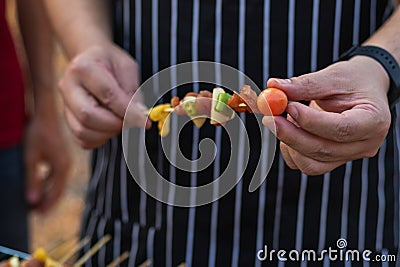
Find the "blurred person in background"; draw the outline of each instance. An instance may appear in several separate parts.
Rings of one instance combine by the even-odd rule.
[[[81,234],[92,238],[86,250],[107,233],[114,238],[89,260],[86,266],[103,266],[124,251],[130,251],[130,260],[123,265],[136,266],[151,258],[155,266],[176,266],[184,261],[189,266],[265,266],[257,257],[257,252],[267,246],[269,250],[313,249],[318,253],[327,248],[338,249],[337,240],[346,239],[347,248],[362,250],[368,249],[378,254],[397,254],[399,246],[399,116],[399,105],[390,110],[388,102],[389,76],[379,62],[368,56],[357,56],[338,62],[339,55],[355,44],[380,46],[400,60],[400,13],[393,1],[354,0],[118,0],[46,0],[54,26],[71,61],[60,84],[65,103],[67,121],[78,142],[85,148],[95,148],[92,159],[93,173],[90,182]],[[247,189],[254,174],[254,168],[261,152],[257,150],[264,140],[256,130],[258,125],[250,114],[245,115],[252,153],[243,178],[231,192],[213,203],[199,207],[183,208],[163,204],[149,196],[132,180],[123,157],[120,130],[130,97],[140,83],[165,68],[179,63],[201,60],[225,63],[245,73],[261,88],[266,85],[284,90],[290,100],[313,100],[311,107],[295,102],[289,104],[287,117],[276,117],[277,135],[282,142],[267,179],[259,189],[250,194]],[[163,177],[184,185],[198,185],[217,179],[229,159],[229,137],[221,128],[207,125],[198,130],[189,125],[177,135],[170,134],[186,155],[198,155],[199,143],[203,138],[213,138],[220,155],[211,166],[200,172],[181,171],[159,155],[163,151],[154,126],[146,135],[146,150]],[[146,125],[141,105],[136,103],[138,125]],[[195,88],[189,86],[177,92],[180,98]],[[165,103],[172,97],[173,91],[162,97]],[[268,79],[269,77],[287,77],[291,80]],[[234,162],[241,160],[241,155],[233,155]],[[329,266],[330,258],[324,257],[324,265]],[[174,199],[174,191],[167,192]],[[275,256],[271,262],[278,264]]]
[[[58,113],[55,89],[55,75],[53,65],[54,44],[51,29],[43,6],[40,1],[17,1],[17,10],[23,45],[16,42],[11,35],[9,23],[6,18],[7,5],[10,1],[0,0],[0,118],[1,129],[0,136],[0,245],[28,252],[29,242],[28,212],[32,209],[39,212],[46,212],[56,203],[63,191],[67,176],[70,163],[70,158]]]

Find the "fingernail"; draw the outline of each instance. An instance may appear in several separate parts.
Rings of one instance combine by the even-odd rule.
[[[273,116],[264,116],[263,120],[262,121],[265,126],[273,133],[276,134],[276,133],[278,129]]]
[[[275,79],[276,82],[280,84],[289,84],[293,82],[289,79]]]
[[[298,114],[299,114],[297,109],[294,105],[290,105],[289,103],[287,110],[287,111],[290,115],[293,118],[297,120],[298,116]]]

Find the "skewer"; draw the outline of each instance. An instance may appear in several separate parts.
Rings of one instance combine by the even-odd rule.
[[[68,251],[59,261],[62,264],[66,262],[76,253],[87,244],[90,242],[90,238],[88,237],[86,237],[83,239],[77,244]]]
[[[176,109],[174,108],[170,107],[172,108],[167,108],[162,111],[166,112],[172,112]],[[248,106],[244,103],[242,103],[238,105],[239,107],[244,108]],[[144,111],[145,116],[146,115],[149,115],[150,111],[151,110],[148,110]]]
[[[124,261],[129,258],[129,252],[127,251],[125,252],[118,257],[105,267],[115,267],[122,263]]]
[[[51,256],[53,258],[58,258],[62,256],[66,250],[70,247],[72,242],[76,240],[76,235],[72,235],[68,237],[61,240],[51,242],[54,244],[51,244],[47,250],[47,254]]]
[[[48,254],[51,254],[52,256],[58,253],[58,254],[62,254],[59,252],[64,250],[67,245],[73,238],[74,237],[72,237],[62,240],[53,241],[53,245],[52,243],[47,250]]]
[[[152,259],[149,259],[147,260],[140,265],[138,266],[141,267],[147,267],[152,266],[150,265],[154,262],[153,261]]]
[[[86,253],[72,266],[74,267],[78,267],[80,266],[93,256],[93,255],[97,253],[97,251],[101,249],[109,240],[110,242],[111,236],[109,235],[107,235],[102,238]]]

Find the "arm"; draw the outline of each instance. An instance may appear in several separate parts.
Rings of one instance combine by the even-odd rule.
[[[27,200],[34,208],[40,211],[46,211],[52,206],[61,195],[63,191],[67,176],[70,163],[70,156],[66,147],[66,141],[63,135],[62,129],[57,110],[56,100],[53,65],[54,45],[51,30],[45,12],[44,7],[40,2],[19,0],[17,4],[20,29],[24,44],[26,54],[28,75],[30,79],[29,87],[32,91],[34,107],[26,130],[25,143],[25,156],[27,191]],[[49,172],[45,174],[40,174],[40,166],[45,163],[49,168]],[[41,177],[41,175],[45,175],[48,177]]]
[[[347,61],[335,63],[320,71],[285,80],[273,79],[268,80],[268,87],[276,87],[285,91],[291,101],[306,100],[311,101],[310,107],[294,101],[287,106],[288,118],[277,117],[274,125],[269,119],[264,119],[264,123],[275,132],[281,143],[281,151],[289,167],[299,169],[307,174],[315,175],[327,172],[348,161],[375,155],[386,136],[390,125],[391,117],[387,97],[387,93],[389,86],[389,78],[382,66],[374,59],[364,56],[356,56]],[[379,46],[389,51],[400,62],[400,9],[397,9],[389,20],[379,30],[363,44]]]
[[[82,52],[94,45],[109,45],[112,41],[112,36],[110,12],[110,0],[84,0],[86,1],[73,0],[69,1],[65,0],[43,0],[49,12],[49,16],[56,33],[69,57],[73,58]]]
[[[43,0],[45,3],[51,17],[51,21],[57,35],[72,61],[69,65],[60,83],[60,87],[66,106],[65,110],[66,118],[72,132],[81,146],[85,148],[93,148],[102,145],[109,139],[121,131],[125,113],[132,96],[139,86],[138,66],[134,60],[120,48],[112,43],[112,38],[109,11],[109,1],[89,0]],[[133,126],[149,127],[144,111],[146,107],[141,103],[137,102],[134,108],[129,109],[129,115],[133,122]]]

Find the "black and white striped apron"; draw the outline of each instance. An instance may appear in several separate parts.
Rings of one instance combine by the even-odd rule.
[[[288,169],[278,152],[267,179],[255,193],[248,193],[248,188],[253,168],[251,161],[257,161],[264,152],[256,149],[267,133],[266,129],[252,136],[252,158],[243,178],[233,190],[221,199],[211,204],[194,208],[180,208],[164,205],[145,194],[131,178],[122,155],[121,137],[117,137],[93,152],[93,173],[89,185],[82,235],[92,235],[92,244],[107,233],[113,236],[113,240],[89,261],[86,266],[103,266],[124,251],[130,251],[130,259],[123,265],[136,266],[151,258],[155,266],[177,266],[182,263],[192,266],[292,266],[289,262],[278,262],[276,258],[270,264],[257,260],[257,252],[266,245],[271,249],[301,250],[310,249],[320,251],[329,247],[336,248],[337,239],[347,239],[349,249],[368,250],[382,254],[396,254],[399,246],[399,161],[400,117],[393,120],[392,127],[378,154],[373,158],[350,162],[325,175],[313,177]],[[220,62],[234,67],[245,73],[263,89],[269,77],[290,77],[318,70],[328,65],[353,44],[360,43],[376,30],[390,14],[393,8],[389,1],[368,0],[155,0],[115,0],[113,13],[116,42],[132,54],[141,67],[143,82],[158,71],[178,63],[201,60]],[[223,170],[228,157],[222,148],[227,144],[226,133],[219,127],[205,126],[200,131],[188,125],[175,140],[187,145],[181,147],[185,156],[197,158],[199,141],[210,136],[218,146],[217,159],[211,167],[200,173],[184,173],[170,166],[163,156],[158,155],[159,144],[155,127],[145,136],[160,171],[172,181],[185,185],[195,185],[212,181]],[[330,262],[326,259],[320,263],[302,262],[302,266],[351,266],[350,262]],[[182,97],[186,92],[199,89],[187,86],[176,93]],[[255,122],[249,114],[244,119],[250,128]],[[239,154],[234,156],[239,163],[242,159]],[[167,95],[163,100],[168,101],[171,96]],[[363,264],[374,266],[378,263]],[[144,152],[138,151],[138,157]]]

